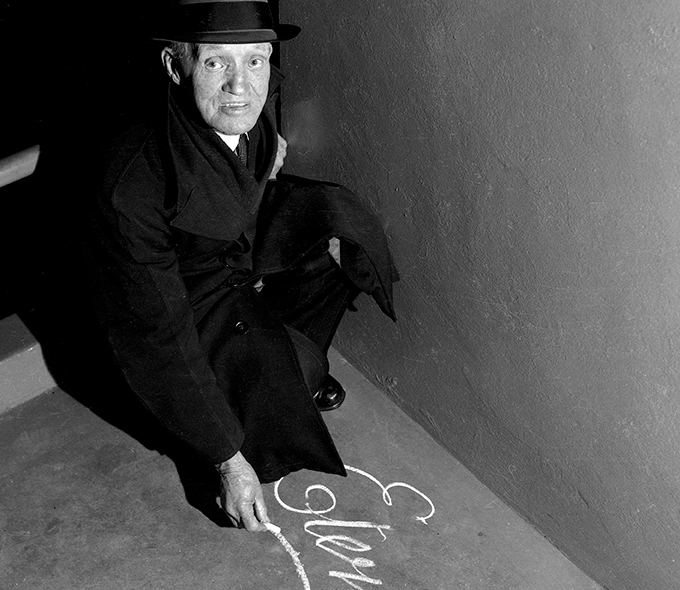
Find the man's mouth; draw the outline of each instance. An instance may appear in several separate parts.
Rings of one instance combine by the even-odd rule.
[[[230,111],[233,110],[240,110],[248,108],[249,103],[245,102],[233,102],[229,103],[221,104],[220,109]]]

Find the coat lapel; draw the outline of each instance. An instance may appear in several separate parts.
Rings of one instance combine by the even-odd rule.
[[[176,187],[176,214],[170,222],[171,226],[187,232],[218,240],[236,240],[246,228],[254,228],[257,212],[276,153],[276,129],[273,114],[273,101],[269,101],[253,132],[257,145],[258,158],[255,173],[245,168],[236,155],[222,142],[214,131],[203,123],[190,100],[185,100],[179,87],[172,84],[168,96],[168,107],[163,136],[166,159],[169,165],[168,177],[175,180],[170,185]],[[274,75],[272,90],[280,83],[279,76]]]

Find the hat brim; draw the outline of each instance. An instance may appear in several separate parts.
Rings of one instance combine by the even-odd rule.
[[[215,44],[241,44],[288,41],[296,37],[301,31],[299,26],[283,24],[277,26],[273,29],[266,29],[214,31],[164,31],[152,36],[152,39],[161,41]]]

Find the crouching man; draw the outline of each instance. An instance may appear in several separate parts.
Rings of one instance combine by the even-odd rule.
[[[382,229],[368,207],[345,187],[278,174],[286,154],[286,142],[277,132],[273,96],[283,77],[270,63],[273,43],[289,40],[300,32],[294,25],[275,26],[266,0],[182,0],[163,16],[156,38],[167,42],[160,57],[169,77],[167,98],[152,121],[125,134],[109,151],[103,180],[91,214],[98,314],[118,364],[130,387],[168,430],[219,470],[223,507],[234,524],[256,532],[269,520],[260,485],[302,468],[345,475],[343,464],[320,414],[341,405],[346,392],[328,373],[327,350],[343,314],[361,290],[371,295],[386,314],[394,319],[390,286],[396,278]]]

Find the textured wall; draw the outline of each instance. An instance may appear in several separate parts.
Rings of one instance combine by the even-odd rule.
[[[283,0],[280,20],[303,26],[302,36],[282,48],[282,64],[289,75],[283,99],[284,130],[291,142],[287,171],[341,182],[371,197],[382,214],[403,279],[396,288],[399,323],[393,326],[364,298],[342,327],[337,346],[484,482],[533,522],[580,566],[612,590],[668,590],[680,581],[680,173],[680,14],[676,0],[540,0],[429,0],[423,3],[406,0]]]

